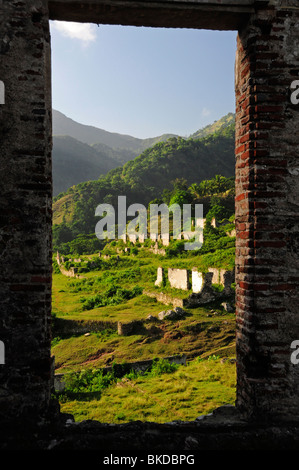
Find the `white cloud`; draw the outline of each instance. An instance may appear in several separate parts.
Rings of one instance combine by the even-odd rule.
[[[203,117],[207,117],[211,115],[211,110],[210,110],[207,108],[203,108],[201,114]]]
[[[86,23],[65,22],[63,21],[53,21],[52,24],[53,29],[59,32],[64,36],[68,37],[72,39],[77,39],[83,42],[85,45],[96,40],[96,26],[92,24]]]

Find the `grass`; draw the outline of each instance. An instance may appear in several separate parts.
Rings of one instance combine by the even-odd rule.
[[[176,420],[191,421],[203,414],[210,413],[216,408],[224,404],[234,404],[236,380],[235,365],[228,360],[223,362],[218,358],[209,357],[213,360],[193,360],[185,366],[180,366],[175,372],[154,377],[141,376],[131,379],[124,377],[115,384],[105,389],[97,396],[86,393],[86,397],[81,394],[79,400],[68,400],[61,403],[61,411],[72,414],[76,421],[91,419],[106,423],[121,423],[139,420],[163,423]]]
[[[182,354],[187,355],[187,366],[182,366],[175,372],[158,377],[126,377],[101,391],[81,393],[73,399],[61,400],[61,411],[75,415],[75,420],[92,419],[104,422],[128,422],[134,420],[166,422],[178,419],[191,421],[201,414],[205,414],[225,403],[233,403],[235,398],[235,365],[228,362],[201,360],[195,358],[207,358],[213,354],[224,358],[234,356],[235,344],[235,315],[225,311],[219,301],[201,307],[186,309],[186,316],[178,321],[157,320],[158,312],[171,308],[141,293],[136,287],[147,290],[157,290],[154,285],[158,266],[188,268],[196,267],[204,272],[209,266],[230,267],[231,253],[214,254],[173,259],[157,256],[141,248],[136,255],[113,256],[106,260],[95,255],[81,256],[83,262],[78,265],[81,278],[69,278],[58,273],[53,272],[52,299],[54,322],[52,348],[52,353],[55,357],[55,373],[63,373],[97,369],[117,363],[124,363]],[[117,322],[130,322],[134,320],[142,321],[141,328],[128,336],[117,335]],[[61,322],[70,326],[72,320],[87,328],[90,334],[72,333],[68,327],[61,331]],[[189,295],[167,286],[167,292],[176,297]],[[147,320],[149,314],[157,318],[154,322]],[[95,264],[92,268],[86,263],[94,260]],[[120,291],[114,288],[119,285]]]
[[[102,367],[109,365],[114,361],[120,362],[131,362],[150,359],[154,357],[165,357],[184,353],[189,359],[207,352],[225,354],[229,351],[234,351],[235,337],[235,320],[233,314],[224,313],[221,309],[211,311],[204,308],[190,309],[190,315],[179,321],[166,321],[144,322],[139,333],[123,336],[117,334],[116,329],[106,330],[102,332],[91,332],[89,336],[82,334],[75,335],[54,341],[52,347],[52,353],[55,357],[56,371],[60,373],[81,368]]]

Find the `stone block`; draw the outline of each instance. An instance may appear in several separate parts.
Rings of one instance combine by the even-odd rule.
[[[186,269],[178,269],[168,268],[168,277],[171,287],[184,290],[188,290],[190,286],[189,279],[189,271]]]

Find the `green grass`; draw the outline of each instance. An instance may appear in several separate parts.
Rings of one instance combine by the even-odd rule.
[[[234,404],[236,380],[235,365],[228,360],[223,363],[219,358],[211,360],[193,360],[185,366],[180,366],[175,372],[161,375],[156,377],[139,376],[130,380],[127,376],[97,394],[98,396],[87,392],[85,397],[81,392],[79,400],[67,400],[61,402],[61,412],[71,413],[77,422],[88,419],[96,420],[105,423],[119,423],[139,420],[163,423],[176,420],[191,421],[203,414],[209,413],[219,406],[226,404]]]
[[[183,353],[189,358],[208,353],[220,353],[224,355],[229,351],[234,351],[235,339],[235,321],[234,314],[230,314],[214,308],[213,313],[205,308],[190,309],[190,315],[179,321],[168,321],[144,322],[139,333],[128,336],[117,335],[116,328],[111,330],[106,334],[91,332],[89,336],[81,334],[64,338],[59,341],[55,339],[52,346],[52,353],[55,357],[56,371],[60,372],[95,367],[103,367],[109,365],[114,361],[120,362],[131,362],[150,359],[154,357],[165,357]]]
[[[232,268],[233,252],[229,250],[222,250],[221,254],[214,253],[201,256],[194,256],[184,259],[177,258],[169,259],[155,255],[141,248],[137,256],[120,256],[118,261],[115,256],[108,260],[100,259],[96,255],[81,256],[82,262],[79,266],[80,279],[68,278],[60,274],[53,273],[52,297],[53,313],[58,317],[66,317],[70,319],[112,321],[110,320],[128,321],[145,318],[145,313],[154,315],[165,309],[165,305],[156,303],[154,299],[148,300],[143,296],[134,294],[132,299],[122,299],[121,295],[114,295],[107,300],[107,293],[114,289],[117,284],[120,290],[133,292],[138,288],[145,291],[162,292],[178,298],[186,298],[192,292],[172,288],[168,285],[160,288],[154,285],[156,279],[158,266],[162,266],[166,269],[172,267],[191,269],[195,267],[202,271],[207,271],[209,266]],[[86,260],[93,261],[98,265],[94,269],[86,267]]]
[[[157,317],[159,312],[171,308],[139,292],[135,286],[151,291],[158,290],[154,285],[158,266],[188,268],[196,267],[204,272],[209,266],[230,267],[232,253],[213,254],[174,259],[155,255],[141,248],[137,255],[125,255],[104,260],[96,255],[80,256],[83,261],[79,266],[80,279],[69,278],[54,271],[52,289],[52,311],[54,319],[52,353],[55,357],[55,372],[60,373],[90,371],[111,365],[115,362],[119,364],[183,354],[188,358],[187,366],[180,366],[176,372],[158,377],[125,378],[99,392],[82,392],[73,399],[61,400],[61,411],[73,414],[76,420],[93,419],[105,422],[126,422],[134,420],[161,422],[176,420],[192,420],[201,414],[206,414],[222,404],[235,402],[235,366],[229,362],[223,363],[219,360],[199,362],[193,358],[206,358],[214,354],[221,357],[235,356],[235,315],[224,311],[219,301],[201,307],[186,309],[187,315],[179,321],[159,320],[152,322],[145,320],[150,315]],[[128,336],[120,336],[117,332],[117,321],[125,323],[141,319],[143,324],[138,331]],[[89,336],[82,333],[72,334],[68,327],[61,331],[61,322],[70,326],[71,320],[89,328]],[[190,293],[166,287],[159,290],[170,293],[175,297],[184,297]],[[92,268],[88,263],[94,260],[95,264]],[[97,324],[102,331],[96,331]],[[96,304],[95,299],[101,300]]]

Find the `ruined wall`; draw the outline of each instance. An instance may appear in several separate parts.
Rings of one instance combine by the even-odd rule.
[[[299,407],[299,368],[290,362],[290,345],[293,339],[299,338],[298,296],[299,288],[299,219],[298,148],[299,106],[291,102],[291,84],[299,75],[299,13],[297,1],[272,1],[268,6],[262,4],[239,34],[236,62],[236,258],[237,344],[237,404],[247,415],[256,419],[298,419]]]
[[[180,269],[168,268],[168,279],[171,287],[184,290],[192,289],[195,294],[201,291],[206,280],[209,279],[209,284],[219,284],[223,286],[226,293],[231,294],[231,286],[235,281],[235,274],[233,269],[229,271],[224,269],[208,268],[209,276],[198,271],[198,270],[195,266],[191,271],[187,269]],[[162,286],[164,281],[164,268],[158,266],[157,271],[157,278],[155,282],[155,286]]]
[[[51,274],[51,200],[52,196],[51,151],[51,94],[50,71],[50,47],[47,0],[28,0],[24,1],[8,0],[0,3],[0,79],[5,83],[5,104],[0,106],[0,167],[1,171],[0,212],[0,255],[1,259],[0,280],[0,339],[5,343],[5,364],[0,366],[0,423],[24,416],[33,420],[47,412],[50,396],[50,364]]]
[[[189,271],[186,269],[182,269],[168,268],[168,279],[171,287],[184,290],[188,290],[190,287],[189,275]]]

